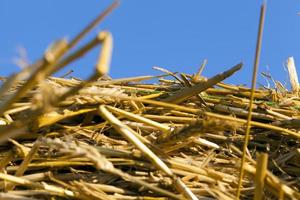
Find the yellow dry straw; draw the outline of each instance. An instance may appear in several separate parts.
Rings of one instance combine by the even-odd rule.
[[[46,52],[43,57],[42,62],[38,62],[38,67],[35,69],[33,71],[26,82],[17,90],[0,104],[0,114],[2,115],[6,110],[10,108],[11,104],[18,100],[21,97],[30,89],[38,83],[46,78],[49,74],[54,68],[55,63],[66,53],[67,49],[67,41],[65,40],[60,40],[55,44],[48,50]],[[6,85],[3,85],[2,88],[7,87]],[[5,95],[5,94],[0,94],[2,95],[0,96]],[[3,91],[3,93],[7,92]]]
[[[131,101],[135,101],[153,105],[167,108],[190,113],[196,114],[200,114],[202,113],[208,116],[226,120],[240,122],[238,123],[246,124],[248,120],[246,120],[239,118],[229,116],[210,112],[206,112],[200,109],[191,108],[184,106],[178,105],[176,104],[163,102],[149,99],[144,99],[141,97],[116,97],[120,100]],[[270,124],[266,124],[261,122],[251,121],[249,125],[254,126],[271,130],[273,130],[284,135],[289,135],[298,138],[300,138],[300,133],[284,128],[276,126]],[[108,96],[115,97],[112,95],[106,94]],[[193,120],[195,119],[190,119]]]
[[[164,132],[169,133],[171,131],[170,127],[167,126],[152,120],[148,119],[144,117],[140,116],[134,114],[117,108],[110,106],[106,106],[108,110],[115,113],[123,116],[136,121],[139,122],[144,123],[148,125],[152,126]]]
[[[80,84],[72,88],[57,98],[56,103],[60,102],[64,99],[73,94],[83,87],[88,83],[97,79],[99,75],[104,75],[109,70],[109,66],[111,58],[112,44],[112,38],[110,33],[106,32],[100,32],[97,38],[98,43],[103,43],[103,47],[101,53],[100,51],[99,64],[97,64],[96,73],[95,73],[91,76],[87,82],[83,82]],[[4,111],[8,108],[7,106],[14,102],[17,99],[10,99],[13,98],[17,98],[17,96],[21,95],[29,89],[36,80],[33,77],[33,80],[27,81],[20,90],[17,90],[16,93],[5,102],[4,103],[3,107],[0,108]],[[5,130],[6,134],[2,136],[3,140],[2,141],[0,136],[0,143],[10,137],[15,137],[13,136],[19,135],[21,130],[18,131],[13,133]],[[20,128],[24,125],[23,122],[16,122],[10,127],[12,131],[16,131],[16,129]],[[41,76],[45,78],[45,76],[49,73],[40,72],[38,71],[37,73],[33,74],[34,77],[41,78]],[[38,115],[43,114],[38,111],[35,111],[37,112],[33,115],[34,117],[30,120],[34,120],[34,119],[39,117]],[[39,126],[43,125],[42,126],[47,124],[47,122],[40,122]],[[60,116],[61,120],[64,116]],[[56,118],[56,120],[60,120],[58,119]],[[40,75],[38,74],[41,73]]]
[[[262,200],[264,195],[263,196],[264,184],[266,176],[267,170],[268,154],[264,153],[260,153],[258,154],[257,155],[257,164],[255,176],[255,183],[254,181],[255,187],[254,196],[254,200]]]
[[[32,160],[34,156],[38,150],[39,146],[39,144],[37,141],[33,146],[30,151],[23,160],[21,164],[15,173],[15,176],[22,176],[28,167],[29,164]],[[8,185],[7,188],[7,190],[12,190],[14,189],[14,185]]]
[[[102,41],[102,49],[100,52],[99,59],[96,66],[97,71],[100,76],[104,75],[108,73],[111,60],[112,51],[113,47],[113,41],[111,33],[106,31],[103,31],[98,34],[98,38],[101,43]]]
[[[45,190],[51,193],[64,197],[73,197],[77,196],[71,191],[57,186],[46,184],[48,183],[42,183],[34,182],[18,177],[0,172],[0,179],[11,182],[11,183],[21,185],[27,186],[32,188]]]
[[[139,150],[143,152],[146,157],[159,169],[163,171],[164,173],[170,177],[172,177],[175,182],[175,186],[182,192],[185,197],[192,200],[196,200],[198,199],[184,184],[180,179],[176,177],[166,164],[159,158],[144,144],[136,137],[137,133],[133,133],[133,130],[132,130],[121,122],[120,120],[115,117],[106,109],[104,105],[99,106],[99,112],[101,116],[109,122],[119,133],[129,141],[135,145]]]
[[[0,114],[3,114],[6,110],[10,108],[11,104],[18,100],[21,97],[30,89],[45,78],[63,67],[65,65],[56,65],[60,59],[64,56],[64,54],[74,47],[80,40],[100,22],[116,7],[119,5],[119,0],[113,3],[102,13],[86,27],[72,40],[69,43],[65,40],[60,40],[52,45],[45,53],[42,59],[38,60],[35,64],[32,65],[33,69],[27,81],[12,95],[3,102],[1,103],[0,108]],[[16,74],[3,85],[0,89],[0,96],[4,96],[13,84],[14,85],[20,78],[24,77]],[[105,72],[105,65],[110,63],[110,59],[103,60],[101,58],[100,60],[102,64],[101,66]],[[106,48],[104,55],[106,55],[110,52],[110,48]],[[32,67],[28,66],[31,67],[19,73],[22,75],[26,71]],[[107,44],[109,47],[110,40],[109,42],[109,38]],[[108,36],[106,35],[102,34],[102,36]]]
[[[186,100],[191,97],[196,95],[209,88],[219,82],[227,78],[233,74],[237,71],[241,69],[243,65],[244,64],[240,63],[239,64],[220,74],[218,74],[213,77],[209,79],[205,82],[203,83],[199,83],[191,87],[188,87],[183,89],[176,92],[171,96],[163,100],[164,102],[168,102],[178,104]]]
[[[256,52],[255,57],[255,62],[253,70],[252,81],[251,93],[250,97],[249,110],[247,121],[247,125],[245,137],[244,142],[243,151],[240,169],[240,173],[238,185],[237,190],[236,199],[239,200],[240,196],[240,195],[244,173],[244,167],[246,155],[246,151],[247,149],[250,131],[251,127],[252,107],[253,107],[254,95],[256,84],[256,80],[259,62],[260,53],[261,49],[262,37],[264,21],[266,5],[264,2],[261,7],[260,18],[258,35],[257,40]]]

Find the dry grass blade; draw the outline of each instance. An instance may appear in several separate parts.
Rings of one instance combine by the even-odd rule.
[[[246,132],[244,140],[243,151],[241,162],[240,170],[240,174],[236,198],[239,199],[240,197],[240,193],[242,185],[242,182],[244,174],[244,167],[246,152],[248,145],[249,138],[251,126],[252,114],[253,105],[254,99],[254,95],[256,86],[257,70],[258,72],[259,61],[261,48],[262,38],[264,24],[265,14],[266,4],[264,3],[261,7],[260,13],[260,17],[258,34],[256,47],[255,58],[255,62],[254,64],[252,77],[251,90],[249,106],[249,110],[247,119]]]
[[[132,113],[128,112],[125,111],[117,108],[115,108],[111,106],[107,106],[107,109],[110,111],[123,116],[139,122],[144,123],[151,126],[155,127],[162,131],[166,133],[169,133],[171,131],[170,127],[167,126],[152,120],[150,120],[141,116],[136,115]]]
[[[183,86],[184,86],[184,83],[175,73],[171,72],[168,70],[160,67],[154,66],[153,69],[161,71],[173,77]]]
[[[289,135],[294,137],[296,138],[300,138],[300,133],[296,132],[292,130],[283,128],[279,126],[274,126],[270,124],[263,123],[254,121],[252,121],[250,122],[251,126],[254,126],[271,130],[278,132],[285,135]],[[247,123],[247,120],[242,119],[234,117],[223,115],[217,114],[215,113],[205,112],[206,115],[212,117],[213,117],[230,121],[233,121],[245,124]]]
[[[275,89],[270,86],[258,88],[227,84],[222,81],[240,69],[242,63],[209,79],[202,75],[206,60],[196,74],[177,73],[161,68],[156,68],[165,74],[157,76],[142,76],[114,79],[107,75],[111,60],[113,44],[111,32],[101,31],[89,41],[71,52],[81,39],[118,5],[116,1],[94,20],[69,43],[64,40],[60,40],[50,47],[41,59],[21,72],[8,78],[0,78],[5,81],[0,89],[0,180],[0,198],[9,199],[102,199],[129,200],[206,199],[231,200],[236,198],[237,186],[240,182],[239,192],[241,199],[261,199],[262,194],[267,199],[300,199],[300,184],[298,180],[300,173],[300,120],[300,100],[297,92],[289,91],[269,74],[265,74],[266,78],[274,83]],[[85,81],[74,77],[48,77],[53,73],[88,53],[101,44],[101,48],[94,72]],[[269,156],[268,170],[265,162],[260,162],[256,152],[264,152]],[[245,175],[239,175],[240,170],[245,170]],[[245,148],[241,151],[245,139]],[[242,156],[244,163],[239,162]],[[256,57],[260,54],[258,49]]]
[[[98,24],[117,7],[120,3],[120,1],[118,0],[116,1],[115,1],[98,16],[86,27],[77,35],[70,41],[69,45],[69,49],[70,49],[77,45],[78,42],[89,32]]]
[[[209,119],[205,120],[198,120],[191,124],[178,130],[175,130],[171,133],[165,137],[158,138],[157,142],[162,145],[166,145],[168,146],[173,145],[178,142],[187,140],[191,137],[200,136],[205,133],[207,132],[216,131],[232,130],[237,129],[237,125],[231,122],[227,122],[227,123],[222,120],[214,119]]]
[[[160,159],[145,145],[136,137],[137,133],[132,133],[132,132],[129,128],[116,118],[110,113],[109,113],[105,107],[106,106],[100,106],[99,109],[100,114],[122,135],[128,140],[136,146],[157,168],[161,170],[169,176],[173,178],[175,181],[175,185],[188,199],[197,200],[197,197],[176,177],[166,164]]]
[[[192,80],[195,82],[199,81],[201,77],[201,75],[204,69],[207,64],[208,60],[207,62],[207,59],[204,59],[204,60],[196,74],[192,77]]]
[[[99,109],[100,114],[122,135],[128,140],[132,143],[147,156],[154,165],[163,171],[169,176],[172,178],[173,174],[166,164],[161,161],[151,150],[136,137],[137,133],[132,133],[130,129],[120,121],[116,118],[109,112],[107,110],[104,106],[100,106]]]
[[[221,81],[222,81],[230,76],[237,71],[240,70],[243,64],[241,63],[237,65],[228,70],[209,79],[206,82],[197,84],[191,87],[187,88],[185,88],[175,93],[171,96],[163,100],[166,102],[174,103],[177,104],[182,102],[193,96],[202,92],[216,84]]]
[[[71,142],[64,142],[58,139],[54,140],[48,139],[44,139],[39,141],[45,145],[50,145],[55,147],[61,150],[62,152],[67,153],[73,154],[73,156],[82,156],[86,157],[94,163],[97,169],[119,176],[126,180],[129,180],[130,182],[139,184],[150,189],[159,193],[170,197],[174,199],[182,200],[183,198],[170,192],[161,189],[135,177],[125,173],[120,170],[115,168],[112,163],[103,156],[94,148],[87,145],[81,146]]]
[[[65,40],[60,40],[51,45],[49,49],[45,53],[44,57],[39,61],[35,64],[39,67],[35,68],[25,83],[25,84],[10,97],[0,105],[0,113],[2,114],[5,110],[9,108],[11,104],[25,94],[26,91],[30,89],[35,85],[59,69],[55,65],[65,53],[76,45],[87,33],[101,21],[103,20],[105,16],[109,14],[118,4],[117,0],[109,7],[98,17],[91,23],[69,43]],[[109,64],[109,59],[105,59],[110,52],[109,45],[111,45],[111,40],[109,40],[106,43],[108,47],[105,50],[103,54],[105,58],[100,58],[101,64],[101,68],[99,72],[102,70],[107,71],[107,66],[103,66]],[[12,83],[2,86],[5,89],[1,89],[3,95],[9,87],[16,81],[12,78]],[[16,74],[16,80],[18,77]]]

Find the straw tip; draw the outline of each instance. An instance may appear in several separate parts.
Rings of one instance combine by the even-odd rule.
[[[119,6],[121,2],[121,0],[115,0],[112,4],[114,7]]]

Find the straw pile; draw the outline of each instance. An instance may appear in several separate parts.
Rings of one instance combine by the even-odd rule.
[[[1,89],[0,148],[0,175],[1,199],[141,199],[153,200],[174,199],[235,199],[239,178],[243,144],[249,107],[250,88],[226,84],[221,82],[241,68],[241,63],[226,71],[208,79],[201,75],[204,65],[194,74],[174,73],[162,68],[155,67],[163,73],[160,77],[147,76],[117,79],[112,79],[106,75],[108,69],[111,49],[111,35],[107,32],[102,32],[93,40],[76,51],[65,55],[82,37],[117,5],[113,4],[71,42],[60,41],[47,50],[43,58],[21,72],[5,79]],[[265,199],[300,199],[300,136],[299,130],[300,101],[297,91],[290,92],[277,82],[275,89],[263,88],[255,90],[249,143],[246,154],[246,161],[243,167],[245,174],[242,182],[241,199],[253,199],[263,195]],[[81,56],[98,44],[102,44],[102,49],[95,73],[86,81],[74,78],[56,78],[49,75]],[[158,79],[157,83],[143,84],[143,80]]]

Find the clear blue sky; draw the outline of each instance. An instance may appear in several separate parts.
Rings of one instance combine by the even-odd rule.
[[[105,29],[111,31],[114,37],[114,48],[112,66],[110,72],[111,76],[116,78],[129,76],[159,74],[151,68],[157,65],[173,71],[191,73],[196,72],[203,59],[207,58],[209,62],[203,74],[209,77],[233,66],[241,61],[245,64],[243,70],[227,81],[236,84],[250,83],[251,78],[259,15],[261,1],[222,0],[193,0],[185,1],[163,0],[122,0],[119,8],[112,13],[106,20],[91,33],[85,41],[94,37],[97,31]],[[71,38],[77,33],[100,12],[113,1],[109,0],[93,0],[85,1],[63,0],[59,1],[47,0],[29,0],[25,1],[9,0],[0,0],[0,22],[1,26],[0,49],[0,75],[4,76],[20,70],[12,61],[17,55],[17,47],[22,46],[26,48],[29,59],[33,61],[40,57],[45,49],[53,40],[63,37]],[[260,67],[260,72],[266,71],[268,65],[273,76],[283,82],[287,80],[283,65],[288,56],[294,56],[296,65],[300,66],[300,16],[296,14],[300,11],[300,0],[269,0],[268,3]],[[84,78],[91,73],[96,61],[98,50],[95,50],[83,59],[71,65],[68,69],[72,68],[76,72],[72,75]],[[263,83],[262,79],[258,80]]]

